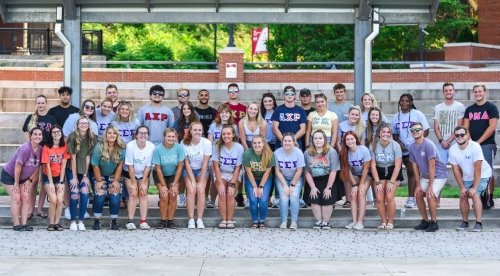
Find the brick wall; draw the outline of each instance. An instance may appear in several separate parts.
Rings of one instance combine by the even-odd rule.
[[[479,42],[482,43],[496,45],[500,45],[500,0],[478,0],[478,8],[479,30]]]
[[[500,60],[500,46],[486,44],[476,43],[451,43],[445,45],[445,61],[466,61],[471,60],[475,61],[484,60]],[[486,65],[478,64],[474,64],[469,67],[483,67]]]

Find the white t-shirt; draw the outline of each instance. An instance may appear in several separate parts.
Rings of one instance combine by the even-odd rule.
[[[152,142],[146,141],[146,145],[143,149],[139,149],[137,145],[137,141],[132,139],[127,145],[126,150],[125,161],[125,165],[124,170],[128,172],[128,165],[134,165],[135,177],[139,178],[143,177],[143,173],[146,168],[151,166],[152,155],[155,148],[155,146]]]
[[[434,117],[435,123],[438,123],[440,128],[441,134],[443,139],[446,140],[453,134],[454,129],[457,125],[457,120],[464,118],[465,107],[462,103],[455,101],[452,105],[447,105],[443,103],[438,104],[435,108]]]
[[[191,166],[191,169],[196,170],[201,169],[204,157],[212,155],[212,145],[210,141],[206,138],[202,137],[199,143],[196,145],[191,144],[187,145],[182,142],[181,143],[184,149],[187,160],[188,159]]]
[[[474,181],[474,165],[473,165],[475,161],[482,160],[481,171],[481,178],[488,178],[492,176],[492,170],[489,164],[485,160],[480,145],[476,142],[470,140],[468,145],[463,151],[459,148],[458,144],[455,144],[450,147],[449,154],[449,163],[453,165],[457,165],[461,168],[463,175],[463,181]]]

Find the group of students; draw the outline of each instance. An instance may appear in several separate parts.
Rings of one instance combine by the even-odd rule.
[[[269,201],[273,193],[280,208],[281,228],[297,229],[301,198],[311,205],[315,229],[330,229],[330,221],[335,203],[345,197],[344,207],[351,208],[352,220],[345,228],[360,230],[364,228],[367,192],[373,191],[381,221],[378,229],[394,229],[395,195],[398,185],[403,180],[402,163],[407,169],[409,181],[415,181],[416,202],[422,215],[422,222],[416,229],[437,231],[436,204],[441,189],[446,182],[446,160],[442,160],[434,143],[426,138],[429,126],[424,115],[414,107],[411,94],[403,94],[399,99],[398,112],[389,123],[372,93],[364,93],[361,99],[362,108],[345,103],[345,85],[334,85],[335,102],[329,104],[324,93],[314,95],[315,109],[310,106],[311,93],[307,88],[300,91],[302,107],[295,105],[296,92],[293,86],[284,87],[284,105],[278,106],[273,93],[264,93],[260,102],[252,102],[242,109],[240,104],[234,109],[234,100],[239,92],[238,84],[230,84],[227,91],[230,101],[212,110],[212,117],[186,100],[173,110],[161,103],[166,94],[162,86],[154,85],[149,92],[151,103],[141,108],[136,115],[130,101],[117,101],[117,88],[113,84],[107,87],[106,99],[97,107],[93,100],[84,100],[81,109],[70,109],[71,88],[63,87],[59,90],[61,105],[47,111],[45,96],[36,97],[37,111],[27,118],[23,130],[29,133],[29,141],[20,146],[1,172],[1,181],[11,198],[11,211],[15,231],[32,231],[27,221],[34,208],[34,195],[40,176],[43,187],[40,194],[42,207],[46,192],[49,202],[49,231],[63,231],[60,221],[63,205],[69,206],[70,230],[86,230],[84,221],[89,200],[89,191],[93,191],[94,230],[100,230],[103,207],[108,200],[112,230],[120,229],[117,222],[122,198],[126,196],[128,220],[125,227],[130,230],[137,229],[134,220],[137,204],[140,212],[139,228],[147,231],[148,191],[151,176],[157,188],[159,197],[160,222],[157,228],[177,228],[174,219],[178,196],[185,191],[189,228],[204,228],[203,218],[207,197],[207,188],[215,188],[221,220],[219,228],[236,228],[233,218],[239,186],[244,185],[251,215],[251,228],[265,228]],[[491,174],[487,172],[488,165],[477,151],[473,151],[474,158],[451,155],[450,162],[461,189],[461,208],[471,197],[475,205]],[[464,144],[476,146],[468,137],[468,128],[459,126],[453,129],[461,153]],[[202,89],[198,95],[201,104],[208,105],[208,91]],[[180,98],[189,97],[189,89],[180,89],[176,95]],[[431,217],[429,222],[423,199],[427,195]],[[476,176],[479,163],[481,177]],[[480,213],[476,213],[476,219],[480,223]],[[288,225],[288,211],[292,219]]]

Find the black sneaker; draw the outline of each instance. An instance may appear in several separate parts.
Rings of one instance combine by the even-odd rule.
[[[425,221],[426,220],[421,220],[421,223],[413,228],[415,229],[413,230],[426,230],[429,226],[429,222]]]
[[[439,230],[439,226],[438,226],[437,222],[433,222],[431,221],[428,226],[426,230],[425,228],[425,232],[437,232],[435,231]]]
[[[237,202],[237,206],[240,207],[245,207],[245,205],[244,198],[242,193],[238,193],[235,198],[235,199]]]
[[[100,230],[101,228],[100,220],[95,220],[92,228],[94,230]]]
[[[24,225],[24,231],[33,231],[33,227],[28,225]]]
[[[117,223],[117,219],[112,219],[111,224],[111,230],[119,230],[119,228]]]
[[[469,223],[465,221],[462,221],[462,222],[458,228],[457,226],[457,230],[464,230],[469,228]]]
[[[173,220],[168,220],[167,223],[166,227],[170,229],[177,229],[178,227],[174,222]]]
[[[490,208],[494,207],[493,194],[489,194],[489,198],[488,202],[489,208]]]
[[[163,229],[167,227],[166,221],[164,220],[160,220],[159,224],[155,227],[158,229]]]

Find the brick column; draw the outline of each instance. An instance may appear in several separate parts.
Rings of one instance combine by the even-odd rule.
[[[478,30],[479,36],[479,43],[489,44],[496,45],[500,45],[500,0],[478,0],[478,12],[479,26]]]
[[[229,47],[219,51],[219,69],[218,88],[226,90],[229,83],[236,83],[239,85],[240,89],[244,89],[244,51],[235,47]],[[233,70],[236,69],[236,73],[235,78],[228,76],[231,78],[227,78],[226,72],[230,73],[229,70]]]

